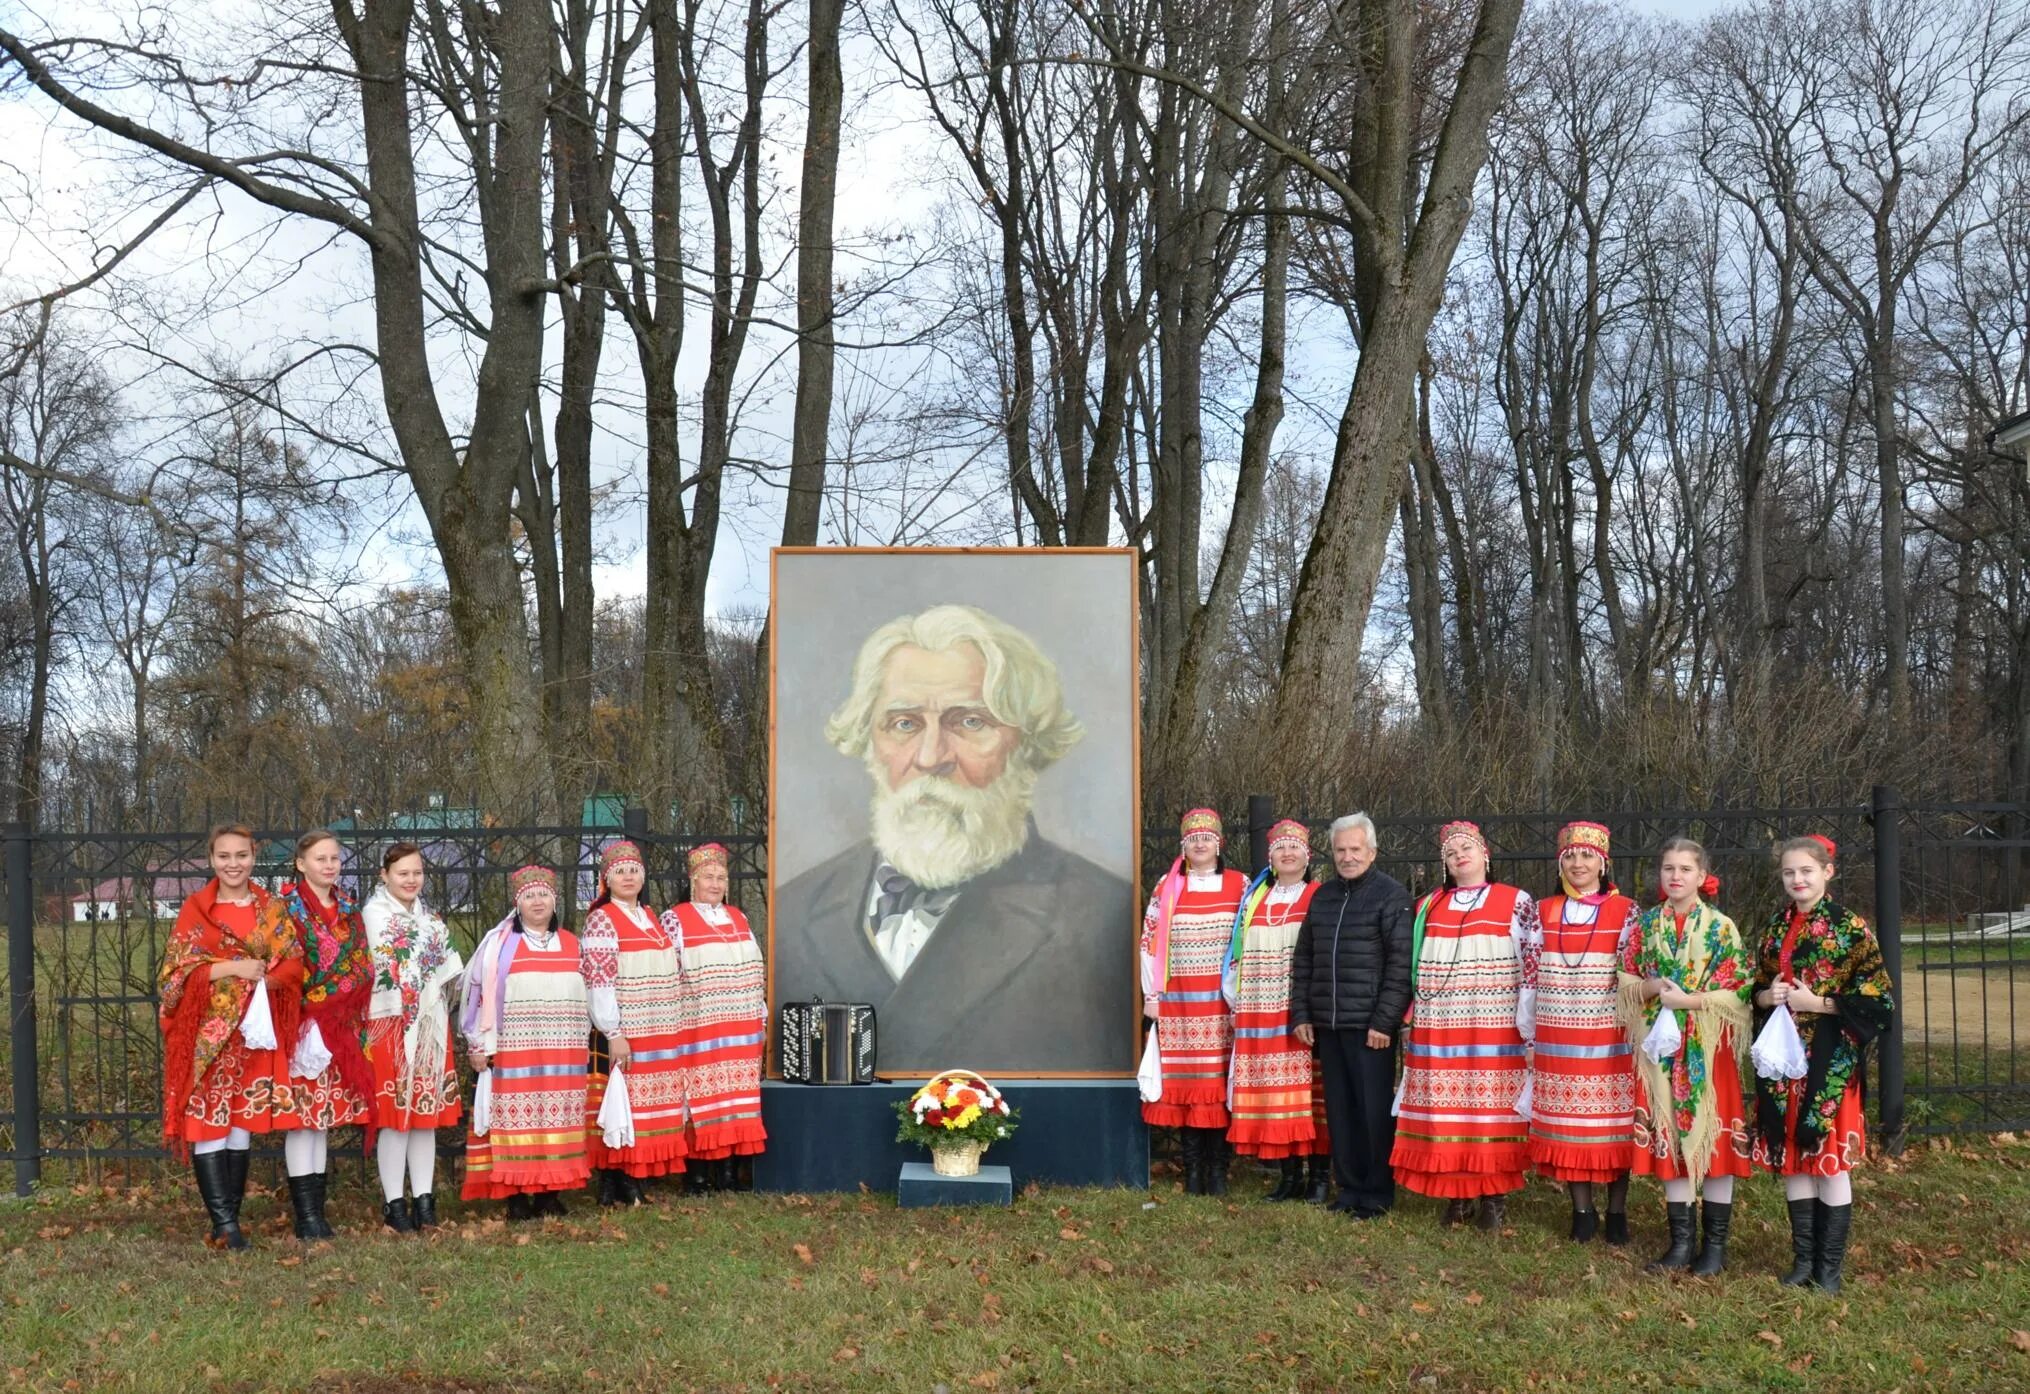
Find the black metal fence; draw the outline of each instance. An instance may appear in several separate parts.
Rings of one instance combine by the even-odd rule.
[[[1832,836],[1841,848],[1835,894],[1875,924],[1898,986],[1898,1024],[1874,1054],[1869,1106],[1880,1135],[2030,1128],[2030,886],[2025,886],[2030,804],[1903,804],[1892,789],[1875,789],[1872,802],[1802,808],[1664,810],[1599,814],[1614,834],[1616,880],[1639,899],[1653,894],[1655,851],[1666,837],[1685,832],[1706,843],[1723,883],[1718,903],[1750,933],[1780,904],[1770,847],[1779,838],[1809,832]],[[3,830],[10,1033],[0,1040],[12,1089],[0,1110],[1,1141],[25,1192],[46,1158],[92,1165],[159,1158],[160,1040],[155,1021],[155,973],[179,901],[206,880],[203,833],[30,832],[15,825]],[[566,871],[567,917],[590,895],[599,846],[624,833],[640,841],[650,866],[649,900],[660,905],[682,894],[682,848],[711,839],[732,851],[733,898],[760,927],[766,889],[766,839],[752,834],[655,839],[637,809],[617,828],[408,827],[340,830],[350,887],[370,887],[383,849],[397,839],[421,844],[431,871],[425,898],[445,913],[465,949],[506,910],[506,875],[529,861]],[[1555,887],[1555,833],[1584,810],[1479,818],[1493,848],[1495,876],[1542,893]],[[1375,811],[1383,868],[1417,890],[1439,875],[1435,834],[1449,816]],[[1255,865],[1276,807],[1257,796],[1225,812],[1234,862]],[[1169,810],[1150,809],[1143,851],[1145,885],[1167,868],[1177,848]],[[257,875],[271,884],[287,877],[293,830],[261,838]],[[1329,813],[1306,816],[1323,862]]]

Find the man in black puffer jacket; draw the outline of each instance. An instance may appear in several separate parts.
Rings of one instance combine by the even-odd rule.
[[[1393,1207],[1394,1183],[1389,1161],[1393,1145],[1394,1043],[1411,999],[1410,962],[1414,918],[1406,888],[1392,877],[1372,869],[1377,853],[1375,825],[1363,812],[1334,820],[1329,839],[1336,875],[1323,881],[1312,897],[1291,958],[1290,1019],[1294,1035],[1320,1055],[1334,1172],[1340,1192],[1332,1207],[1362,1220],[1377,1217]]]

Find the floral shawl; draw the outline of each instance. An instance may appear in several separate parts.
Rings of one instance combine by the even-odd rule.
[[[266,964],[278,1041],[293,1037],[298,1017],[298,986],[302,979],[302,948],[286,918],[279,923],[269,912],[273,898],[259,884],[251,885],[256,928],[245,942],[225,927],[216,915],[219,884],[215,878],[182,903],[158,975],[158,1020],[164,1037],[162,1126],[166,1146],[180,1156],[185,1150],[180,1124],[189,1096],[226,1048],[252,1000],[254,983],[239,977],[209,980],[211,965],[239,959],[258,959]]]
[[[1890,1027],[1893,1013],[1893,989],[1877,941],[1866,923],[1853,912],[1826,897],[1800,918],[1793,938],[1793,913],[1787,908],[1775,912],[1762,930],[1755,988],[1762,991],[1785,978],[1831,1000],[1832,1013],[1797,1013],[1797,1026],[1806,1048],[1807,1067],[1795,1137],[1800,1154],[1808,1155],[1819,1146],[1833,1122],[1846,1087],[1860,1072],[1868,1043]],[[1790,1083],[1757,1079],[1757,1124],[1770,1159],[1780,1166],[1786,1141],[1785,1113]],[[1757,1028],[1770,1012],[1758,1009]]]
[[[1676,1135],[1681,1162],[1695,1188],[1701,1185],[1722,1125],[1710,1085],[1712,1063],[1723,1048],[1734,1051],[1738,1070],[1746,1072],[1753,976],[1737,927],[1728,917],[1702,901],[1688,916],[1681,936],[1669,905],[1644,908],[1623,949],[1620,1016],[1633,1041],[1639,1042],[1655,1022],[1662,1002],[1639,996],[1645,980],[1662,977],[1700,1000],[1683,1015],[1683,1042],[1667,1073],[1638,1049],[1634,1058],[1654,1125],[1662,1131],[1668,1123]]]
[[[372,956],[373,986],[368,1015],[371,1020],[398,1016],[402,1020],[404,1047],[400,1097],[407,1097],[416,1068],[424,1061],[426,1068],[437,1068],[449,1038],[450,1012],[447,996],[464,971],[463,960],[451,943],[447,925],[419,899],[406,909],[384,885],[380,885],[360,909]]]
[[[326,921],[309,907],[301,882],[287,883],[263,911],[263,924],[286,921],[302,946],[306,974],[302,994],[302,1011],[305,1019],[316,1024],[332,1059],[332,1068],[344,1086],[365,1099],[373,1096],[372,1072],[364,1053],[365,1015],[373,977],[373,965],[357,902],[340,887],[333,887],[336,926],[328,928]],[[368,1131],[375,1131],[370,1117]]]

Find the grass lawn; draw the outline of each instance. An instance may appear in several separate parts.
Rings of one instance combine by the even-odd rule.
[[[368,1195],[349,1185],[333,1203],[341,1239],[305,1250],[290,1239],[275,1200],[249,1201],[258,1250],[238,1258],[206,1252],[191,1188],[75,1188],[0,1209],[0,1362],[11,1390],[656,1390],[1124,1390],[1553,1389],[2030,1389],[2030,1306],[2030,1140],[1939,1141],[1861,1173],[1847,1289],[1838,1299],[1777,1288],[1773,1275],[1789,1254],[1781,1195],[1767,1178],[1746,1187],[1737,1210],[1732,1270],[1716,1282],[1650,1279],[1639,1268],[1661,1244],[1660,1195],[1641,1185],[1632,1199],[1638,1242],[1625,1250],[1563,1242],[1564,1200],[1541,1182],[1511,1206],[1511,1228],[1499,1237],[1437,1230],[1434,1204],[1410,1197],[1387,1220],[1360,1226],[1307,1207],[1120,1191],[1042,1190],[998,1212],[898,1211],[887,1196],[674,1198],[615,1218],[576,1200],[570,1221],[511,1231],[485,1206],[423,1241],[383,1235],[370,1225]]]

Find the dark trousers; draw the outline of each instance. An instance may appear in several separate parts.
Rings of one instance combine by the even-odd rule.
[[[1365,1215],[1392,1209],[1395,1188],[1390,1161],[1396,1126],[1391,1110],[1395,1078],[1395,1047],[1374,1048],[1366,1044],[1366,1028],[1358,1030],[1316,1030],[1316,1040],[1322,1067],[1325,1104],[1335,1178],[1340,1190],[1339,1204]]]

